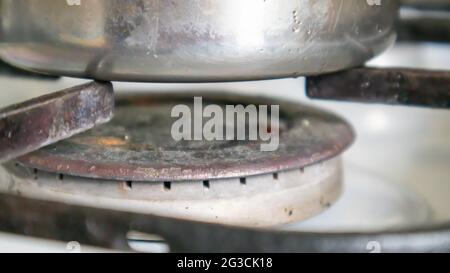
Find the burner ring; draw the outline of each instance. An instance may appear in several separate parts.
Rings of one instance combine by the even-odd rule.
[[[252,227],[269,227],[303,220],[314,216],[334,205],[343,192],[342,158],[338,157],[304,168],[256,176],[206,181],[151,182],[142,182],[92,179],[45,172],[10,163],[0,167],[0,191],[39,200],[48,200],[84,206],[156,215],[203,222]]]
[[[235,95],[187,94],[148,94],[119,97],[114,118],[111,122],[89,131],[27,155],[19,159],[20,163],[28,167],[50,172],[90,178],[129,181],[150,181],[148,182],[207,180],[245,177],[302,168],[336,157],[352,144],[354,136],[351,126],[342,119],[334,115],[312,107],[289,102]],[[171,126],[176,119],[171,117],[171,110],[175,105],[184,104],[193,107],[195,97],[202,97],[204,106],[211,104],[223,106],[228,105],[279,105],[280,113],[280,134],[278,150],[271,152],[261,151],[260,141],[187,141],[177,142],[171,138]]]

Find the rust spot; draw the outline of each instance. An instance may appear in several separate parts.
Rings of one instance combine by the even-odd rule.
[[[104,146],[109,146],[107,147],[116,146],[123,146],[127,144],[127,142],[123,139],[122,139],[115,137],[102,137],[97,139],[97,144]]]

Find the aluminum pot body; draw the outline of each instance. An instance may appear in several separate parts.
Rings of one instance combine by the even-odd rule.
[[[1,0],[0,57],[13,65],[38,72],[68,76],[92,78],[101,80],[179,82],[252,80],[326,73],[359,65],[381,52],[394,42],[396,36],[394,27],[398,6],[396,0],[383,0],[379,6],[376,1],[351,0],[123,0]]]

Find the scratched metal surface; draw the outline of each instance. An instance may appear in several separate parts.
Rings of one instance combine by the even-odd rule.
[[[395,41],[394,23],[397,16],[397,0],[383,1],[381,5],[369,5],[369,1],[353,0],[281,0],[277,1],[241,0],[162,1],[158,0],[108,0],[82,1],[80,6],[70,6],[64,1],[42,0],[2,0],[0,54],[3,59],[18,66],[58,75],[92,78],[102,80],[174,82],[209,81],[230,81],[287,77],[335,71],[359,65],[383,51]]]
[[[111,83],[92,82],[84,85],[74,87],[51,94],[37,98],[18,104],[12,105],[0,110],[0,162],[7,161],[36,150],[43,147],[85,131],[91,129],[96,125],[104,123],[108,121],[112,118],[114,107],[114,96]]]

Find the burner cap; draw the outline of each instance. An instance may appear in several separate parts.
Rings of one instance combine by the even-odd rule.
[[[295,103],[235,95],[187,94],[145,94],[118,98],[114,119],[109,123],[20,158],[19,162],[28,167],[51,172],[91,178],[130,181],[184,181],[221,179],[265,174],[306,167],[340,155],[354,141],[354,134],[350,125],[340,118],[316,108]],[[278,150],[268,152],[261,150],[262,141],[190,140],[175,141],[171,134],[172,126],[178,118],[171,117],[172,107],[182,104],[187,106],[194,112],[194,97],[203,97],[202,106],[219,105],[225,111],[227,105],[253,105],[257,107],[264,105],[279,105],[279,123],[280,133]],[[225,123],[224,132],[229,124]]]

